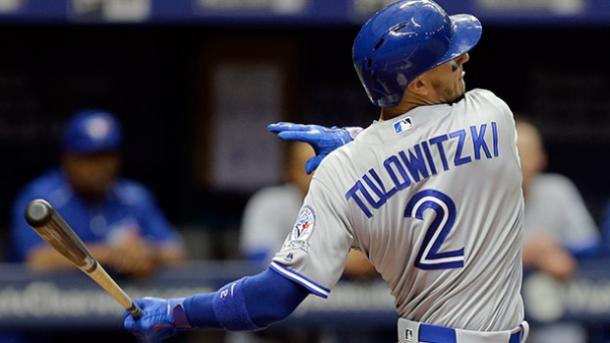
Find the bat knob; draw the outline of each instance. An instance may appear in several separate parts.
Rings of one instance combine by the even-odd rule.
[[[140,319],[142,315],[142,311],[140,307],[139,307],[134,303],[132,303],[131,307],[127,310],[133,317],[136,320]]]
[[[34,227],[38,227],[46,225],[50,220],[54,212],[54,210],[50,203],[43,199],[35,199],[29,203],[26,209],[25,214],[25,218],[28,224]]]

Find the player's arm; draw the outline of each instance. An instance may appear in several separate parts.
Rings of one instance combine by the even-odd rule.
[[[26,207],[30,200],[38,197],[38,193],[27,190],[18,197],[12,208],[12,216],[11,233],[13,254],[12,259],[15,261],[24,262],[29,269],[36,270],[47,271],[60,270],[73,268],[72,264],[68,260],[46,244],[27,224],[24,218],[24,212]],[[95,257],[103,264],[108,264],[109,260],[112,256],[111,249],[102,245],[93,244],[89,246]]]
[[[567,178],[560,178],[561,183],[556,186],[556,192],[562,191],[557,200],[563,202],[562,207],[565,220],[564,224],[567,229],[567,236],[564,243],[565,248],[576,258],[587,258],[599,255],[601,248],[601,236],[595,223],[585,204],[585,202],[575,184]]]
[[[132,244],[128,247],[121,248],[109,245],[106,243],[97,243],[95,244],[88,244],[88,247],[94,257],[103,265],[116,272],[132,276],[144,276],[149,274],[152,269],[148,265],[154,264],[153,260],[157,258],[154,254],[151,249],[148,249],[148,257],[144,256],[144,249],[140,246],[136,244]],[[54,249],[45,244],[38,244],[29,250],[25,257],[25,262],[30,269],[40,271],[56,271],[70,269],[74,268],[72,263]],[[147,265],[143,267],[143,263]]]
[[[262,273],[237,280],[226,285],[216,292],[196,295],[186,298],[172,299],[146,298],[135,300],[143,311],[143,315],[139,320],[135,320],[127,311],[124,315],[124,326],[135,334],[149,341],[158,341],[171,336],[181,330],[188,330],[194,328],[221,328],[233,331],[249,331],[262,329],[289,316],[310,292],[302,286],[287,279],[271,269],[268,269]]]
[[[363,129],[359,127],[349,127],[343,128],[333,127],[329,128],[318,125],[312,125],[298,124],[287,122],[280,122],[268,125],[267,130],[277,134],[280,139],[288,141],[298,141],[310,144],[317,155],[307,161],[306,166],[306,170],[307,174],[311,174],[316,169],[320,163],[329,153],[342,146],[352,141]]]
[[[349,248],[353,242],[353,235],[348,224],[343,195],[325,185],[322,180],[330,180],[334,173],[327,168],[322,168],[313,179],[310,188],[296,222],[281,250],[276,254],[269,269],[260,274],[240,279],[225,286],[215,293],[200,295],[184,299],[145,299],[135,301],[142,307],[143,315],[138,321],[127,314],[124,327],[152,339],[168,337],[181,328],[199,327],[204,328],[222,328],[233,331],[240,330],[256,330],[287,317],[310,292],[325,298],[341,276]]]
[[[184,260],[184,245],[181,237],[174,227],[168,220],[159,206],[152,193],[142,185],[139,191],[139,210],[138,219],[141,223],[143,231],[142,233],[145,239],[150,242],[158,256],[158,261],[163,264],[178,262]]]
[[[175,229],[169,222],[152,197],[147,201],[143,215],[144,221],[143,225],[145,238],[149,240],[157,256],[157,261],[162,265],[180,262],[184,260],[185,256],[183,242],[181,237]]]
[[[117,269],[133,276],[148,276],[161,266],[184,261],[184,247],[180,236],[166,218],[156,202],[151,192],[143,186],[133,183],[127,183],[121,186],[123,191],[130,194],[132,206],[131,210],[135,216],[139,226],[138,235],[126,235],[120,238],[113,244],[117,254],[114,263]]]
[[[45,244],[39,244],[32,248],[26,256],[25,261],[29,269],[40,271],[49,271],[69,269],[73,269],[73,264],[67,259],[51,247]],[[111,248],[103,244],[90,244],[88,247],[94,257],[103,265],[112,265],[113,252]]]
[[[155,250],[149,247],[145,242],[140,240],[139,242],[133,241],[123,246],[115,246],[103,243],[88,244],[88,247],[94,257],[103,265],[116,272],[131,276],[147,276],[153,271],[159,257]],[[29,249],[25,257],[25,261],[28,267],[33,270],[46,271],[54,271],[74,268],[71,262],[60,254],[54,249],[44,244],[38,244]]]
[[[523,264],[525,268],[534,268],[559,280],[569,280],[573,275],[576,268],[576,262],[567,250],[563,248],[557,240],[546,234],[536,234],[525,237],[523,249]]]
[[[348,255],[345,266],[344,273],[345,276],[355,279],[369,279],[374,277],[378,275],[375,268],[365,255],[359,250],[352,249]]]

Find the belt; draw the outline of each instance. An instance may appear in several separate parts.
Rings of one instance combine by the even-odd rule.
[[[398,322],[399,343],[416,343],[420,342],[433,343],[522,343],[526,340],[529,330],[529,325],[525,321],[513,330],[486,332],[457,329],[411,321],[401,318]]]

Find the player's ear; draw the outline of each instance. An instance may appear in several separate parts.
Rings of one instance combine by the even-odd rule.
[[[429,82],[425,78],[419,77],[418,77],[408,84],[407,89],[407,93],[410,93],[414,95],[421,96],[425,96],[429,95],[430,90],[429,89]]]
[[[539,170],[542,171],[546,170],[548,163],[548,157],[545,149],[542,147],[541,149],[539,165]]]

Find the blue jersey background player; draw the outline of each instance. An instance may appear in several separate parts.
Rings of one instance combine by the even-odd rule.
[[[48,171],[24,187],[13,204],[12,219],[12,246],[11,257],[13,261],[24,261],[33,269],[47,271],[73,267],[67,261],[46,244],[26,223],[23,216],[26,205],[35,198],[45,198],[60,212],[103,265],[116,272],[129,276],[147,276],[162,264],[181,260],[183,256],[182,241],[156,204],[151,193],[142,184],[119,177],[121,158],[122,133],[119,123],[112,114],[100,110],[85,110],[75,114],[65,128],[62,139],[61,166]]]

